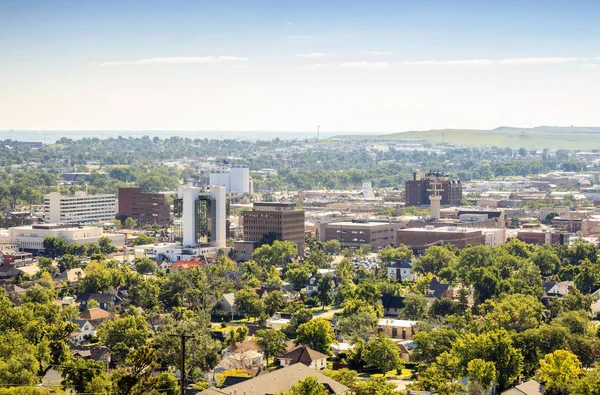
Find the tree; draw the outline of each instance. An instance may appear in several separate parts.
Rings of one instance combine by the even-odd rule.
[[[112,221],[115,226],[115,229],[118,230],[122,229],[122,224],[121,220],[117,219],[116,219]]]
[[[261,330],[258,330],[255,335],[255,343],[260,349],[264,355],[266,360],[266,364],[268,365],[269,357],[273,356],[277,356],[282,354],[286,351],[285,342],[285,334],[280,331],[272,329],[265,329]]]
[[[134,262],[135,266],[137,272],[141,274],[145,274],[154,273],[157,269],[158,271],[158,266],[156,262],[148,258],[136,258]]]
[[[452,268],[456,266],[458,260],[455,254],[443,246],[432,246],[426,249],[425,254],[416,260],[414,268],[417,271],[428,273],[439,274],[442,269],[447,268]]]
[[[264,299],[264,303],[265,311],[267,315],[271,316],[282,309],[286,305],[284,296],[281,292],[277,291],[270,291]]]
[[[375,377],[365,380],[359,380],[353,389],[356,395],[393,395],[398,393],[396,390],[396,384],[392,382],[388,382],[385,377]]]
[[[155,244],[156,243],[156,239],[155,238],[142,233],[135,238],[132,243],[134,246],[143,245]]]
[[[384,267],[388,266],[393,262],[397,260],[404,259],[412,259],[413,255],[412,251],[404,245],[394,248],[388,245],[383,249],[378,252],[378,257]]]
[[[303,265],[299,263],[291,263],[287,265],[287,270],[285,274],[285,278],[291,283],[293,284],[295,290],[300,290],[305,287],[306,284],[310,275],[311,271],[308,265]]]
[[[341,244],[339,240],[335,239],[331,239],[323,244],[323,249],[326,254],[339,254],[341,250]]]
[[[560,264],[560,259],[556,253],[551,246],[544,244],[545,245],[538,246],[534,253],[530,255],[531,262],[538,266],[542,274],[546,275],[550,275],[554,273],[558,268]]]
[[[507,330],[515,330],[518,332],[537,327],[539,326],[541,320],[544,307],[537,299],[529,295],[515,294],[506,296],[499,301],[490,300],[480,306],[481,311],[487,312],[484,319],[486,323],[495,328],[503,328]]]
[[[107,236],[103,236],[98,239],[98,245],[102,254],[109,254],[113,253],[117,251],[116,247],[112,245],[112,240]]]
[[[259,317],[261,313],[264,309],[263,305],[255,291],[251,289],[241,289],[235,293],[235,305],[238,312],[242,315],[246,317]]]
[[[323,311],[325,307],[333,302],[332,290],[333,292],[333,279],[329,276],[323,276],[318,280],[317,289],[317,297],[322,305]]]
[[[142,346],[133,350],[126,360],[126,366],[120,368],[114,371],[111,376],[111,380],[113,385],[113,392],[118,395],[139,395],[151,393],[155,389],[158,382],[158,376],[153,376],[154,369],[158,367],[156,350],[146,346]]]
[[[150,331],[147,323],[143,316],[137,312],[135,308],[131,307],[127,312],[127,315],[123,315],[113,320],[106,322],[99,327],[97,331],[98,336],[105,345],[111,348],[113,360],[119,361],[123,361],[128,354],[130,349],[135,349],[144,345],[150,336]]]
[[[64,254],[58,261],[58,268],[60,272],[63,272],[70,269],[81,267],[81,260],[70,254]]]
[[[103,361],[87,360],[80,358],[70,358],[58,368],[63,378],[62,383],[63,386],[70,388],[77,392],[84,392],[84,390],[96,377],[103,376],[105,368]]]
[[[137,225],[136,221],[130,217],[127,217],[124,222],[123,227],[126,229],[134,229]]]
[[[570,387],[568,393],[571,395],[600,395],[600,369],[596,368],[595,369],[583,372],[581,377],[573,382]]]
[[[425,363],[430,363],[435,362],[437,357],[443,353],[451,350],[455,342],[458,337],[458,333],[453,329],[442,328],[428,332],[426,331],[416,333],[413,338],[413,341],[417,346],[414,351],[415,360]]]
[[[265,244],[255,250],[251,258],[258,263],[262,267],[268,270],[272,266],[280,267],[285,265],[289,259],[295,257],[297,254],[297,249],[295,244],[289,241],[285,241],[275,240],[272,245]]]
[[[49,237],[45,237],[43,241],[44,253],[47,256],[53,258],[64,255],[66,247],[66,244],[64,240],[56,237],[51,236]]]
[[[436,317],[445,317],[449,315],[453,315],[458,313],[460,309],[459,302],[452,299],[446,298],[442,298],[438,299],[435,299],[432,303],[429,309],[429,315]]]
[[[347,338],[366,338],[374,332],[375,325],[377,324],[377,316],[371,312],[365,311],[359,311],[349,316],[341,317],[338,321],[338,329],[343,336]]]
[[[428,308],[428,301],[426,297],[419,295],[414,294],[408,296],[404,298],[404,303],[405,307],[400,312],[399,316],[405,319],[414,320],[420,320],[424,318],[427,314]]]
[[[291,387],[289,391],[286,392],[286,395],[327,395],[328,393],[324,385],[319,382],[314,376],[309,376],[304,379],[299,381]]]
[[[310,321],[314,317],[311,311],[305,308],[302,308],[292,315],[291,319],[289,324],[285,326],[282,330],[286,335],[290,339],[296,338],[296,332],[299,326]]]
[[[546,355],[543,360],[540,360],[540,364],[539,377],[549,389],[565,394],[568,388],[577,378],[581,372],[581,364],[577,356],[566,350],[557,350],[552,353]]]
[[[481,385],[483,389],[487,390],[491,389],[492,385],[496,379],[496,370],[494,362],[487,362],[483,360],[479,359],[474,359],[468,362],[467,370],[469,379]]]
[[[370,339],[366,344],[362,355],[363,359],[368,366],[374,367],[385,373],[386,372],[396,369],[402,366],[402,362],[397,344],[392,341],[384,334],[381,333]]]
[[[297,344],[307,345],[314,350],[326,354],[330,354],[330,344],[336,341],[332,327],[329,321],[321,318],[317,318],[300,325],[297,329],[295,343]]]
[[[31,343],[21,334],[16,332],[13,329],[0,334],[0,385],[31,385],[37,383],[37,375],[40,370],[41,364],[38,358],[39,354],[35,345]]]

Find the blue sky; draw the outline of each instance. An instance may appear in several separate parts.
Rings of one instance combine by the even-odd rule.
[[[600,126],[600,115],[595,105],[600,97],[599,1],[542,1],[240,1],[59,1],[0,0],[0,129],[197,130],[259,130],[290,131],[313,130],[318,123],[323,130],[379,133],[437,128],[491,128],[501,125],[577,125]]]

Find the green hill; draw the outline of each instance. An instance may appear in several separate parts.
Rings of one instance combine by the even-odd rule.
[[[524,128],[502,127],[491,130],[457,129],[445,129],[422,131],[412,131],[379,135],[340,135],[331,138],[382,140],[423,140],[433,144],[447,143],[465,146],[493,146],[514,148],[541,149],[545,148],[552,149],[578,149],[583,150],[600,149],[600,128],[590,127],[557,127],[541,126],[533,128]]]

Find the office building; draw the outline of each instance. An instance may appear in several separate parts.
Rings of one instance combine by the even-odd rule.
[[[141,188],[135,187],[130,188],[119,188],[118,195],[118,202],[117,219],[123,221],[129,217],[135,220],[138,226],[151,225],[167,226],[171,224],[170,209],[169,205],[165,200],[165,195],[158,193],[144,193]]]
[[[82,191],[77,191],[74,196],[64,196],[57,192],[50,193],[45,195],[44,208],[44,217],[47,222],[52,223],[85,223],[102,224],[114,220],[116,211],[116,199],[114,194],[89,195]]]
[[[212,169],[210,173],[209,180],[210,185],[225,187],[227,193],[232,193],[236,192],[241,194],[248,193],[253,193],[251,179],[249,175],[249,166],[224,166],[218,168]]]
[[[460,205],[462,200],[462,183],[458,181],[449,180],[448,176],[443,175],[439,173],[428,173],[420,178],[415,172],[412,180],[408,180],[405,185],[406,189],[406,206],[412,206],[431,205],[430,196],[440,196],[440,205]],[[434,188],[437,192],[432,194]]]
[[[351,221],[344,221],[319,224],[319,228],[317,232],[319,240],[323,242],[331,240],[339,240],[343,248],[347,247],[354,248],[367,244],[371,245],[374,250],[382,248],[395,242],[395,231],[404,227],[404,224],[400,223],[381,222],[362,220],[353,220]]]
[[[396,230],[396,246],[403,244],[418,253],[423,253],[425,249],[433,245],[452,244],[459,248],[463,248],[469,245],[476,245],[485,244],[486,239],[481,229],[463,228],[452,227],[452,226],[436,228],[430,225],[423,228],[412,228]]]
[[[84,226],[76,226],[68,224],[36,224],[10,228],[8,229],[11,242],[16,244],[20,250],[36,253],[38,253],[44,250],[43,242],[45,237],[56,237],[62,239],[67,243],[77,243],[81,244],[96,243],[103,236],[107,236],[115,247],[122,247],[125,243],[125,235],[121,234],[104,234],[102,227]]]
[[[253,204],[253,209],[250,211],[245,211],[243,215],[243,232],[245,241],[256,241],[261,243],[270,238],[277,240],[285,240],[293,242],[297,247],[297,252],[299,256],[303,256],[304,248],[304,226],[305,214],[304,210],[296,209],[296,203],[291,203],[258,202]]]
[[[209,245],[218,248],[222,248],[226,247],[226,232],[227,204],[225,187],[219,186],[215,186],[211,187],[208,193],[199,188],[188,186],[180,186],[178,190],[178,196],[174,203],[175,240],[183,246],[189,246],[193,247],[201,245]]]

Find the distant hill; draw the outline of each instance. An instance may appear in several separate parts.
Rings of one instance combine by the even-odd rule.
[[[521,128],[502,126],[492,130],[462,129],[444,129],[421,131],[411,131],[379,135],[340,135],[332,137],[332,139],[341,139],[396,140],[424,140],[432,144],[446,143],[467,146],[493,146],[513,148],[541,149],[545,148],[552,149],[577,149],[581,150],[600,149],[600,127],[576,127],[542,126],[531,128]]]

